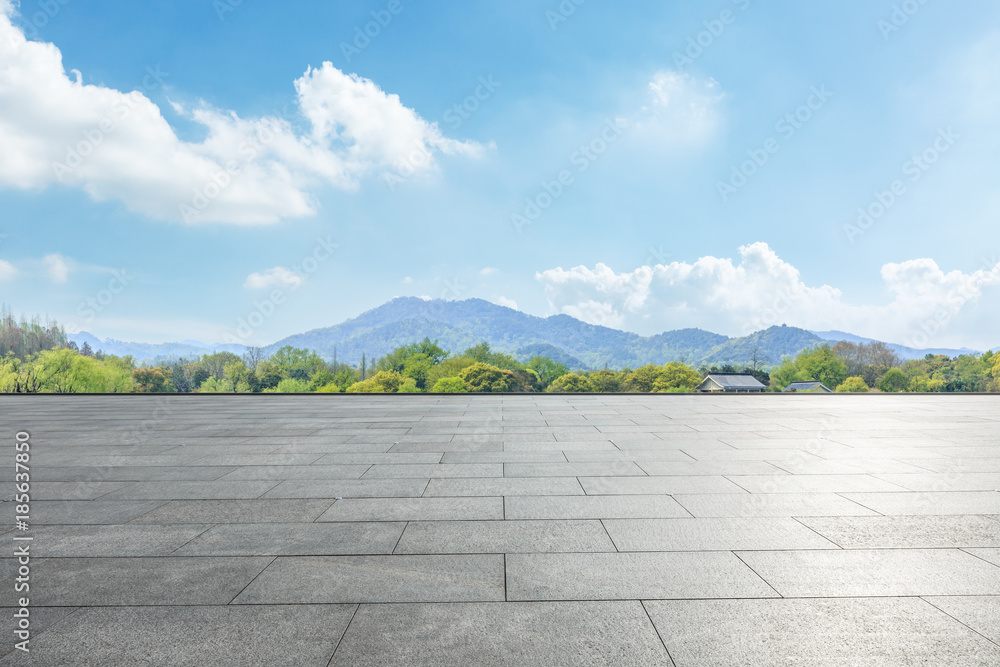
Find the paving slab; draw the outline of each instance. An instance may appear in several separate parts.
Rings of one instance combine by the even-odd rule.
[[[618,550],[623,552],[644,551],[648,552],[812,549],[838,548],[837,544],[823,537],[792,518],[678,518],[674,519],[607,519],[602,522]]]
[[[228,604],[272,561],[269,557],[245,558],[189,558],[173,557],[97,558],[45,558],[31,561],[31,600],[34,605],[45,606],[179,605]],[[0,606],[12,606],[15,590],[11,587],[0,593]],[[2,559],[0,566],[8,581],[13,581],[12,559]]]
[[[506,558],[508,600],[597,600],[779,597],[777,593],[739,558],[728,552],[653,553],[532,554],[509,554]]]
[[[354,667],[409,667],[416,665],[503,667],[510,665],[548,667],[604,666],[671,667],[671,661],[641,604],[631,602],[590,602],[406,604],[362,605],[332,660],[331,666]]]
[[[615,547],[601,522],[597,520],[584,521],[529,520],[521,521],[508,520],[504,521],[421,521],[408,523],[393,553],[402,554],[493,553],[597,552],[615,552]]]
[[[379,464],[374,465],[364,473],[363,478],[368,479],[421,478],[425,479],[446,478],[461,478],[504,477],[504,465],[499,463],[463,464],[442,464],[403,464],[399,465]]]
[[[677,667],[742,667],[746,665],[799,665],[811,667],[841,667],[848,664],[881,667],[923,664],[977,666],[995,665],[1000,658],[1000,648],[922,600],[911,598],[861,598],[857,599],[826,599],[649,601],[645,606]]]
[[[1000,596],[944,596],[940,597],[925,597],[924,600],[993,642],[1000,646]]]
[[[210,528],[209,524],[144,525],[127,524],[123,525],[84,525],[36,526],[32,532],[33,540],[31,551],[33,556],[40,558],[57,557],[141,557],[169,555]]]
[[[588,495],[619,495],[636,494],[643,495],[670,494],[708,494],[713,493],[736,494],[746,494],[746,491],[734,483],[720,476],[662,476],[660,477],[580,477],[580,483]]]
[[[275,485],[261,497],[270,499],[287,498],[315,498],[416,497],[422,495],[428,483],[428,478],[422,479],[387,479],[365,480],[287,480]]]
[[[1000,567],[980,559],[971,553],[956,549],[890,549],[884,550],[747,551],[735,553],[784,597],[911,596],[936,595],[1000,595]]]
[[[981,516],[952,515],[948,516],[887,516],[865,517],[800,517],[798,521],[845,549],[895,548],[1000,547],[1000,529],[992,518]]]
[[[326,666],[357,609],[355,605],[306,605],[284,606],[247,606],[93,607],[72,615],[32,640],[30,656],[9,654],[0,665],[68,665],[91,666],[168,665],[180,667],[200,667],[207,664],[229,665]]]
[[[448,497],[422,498],[346,498],[335,502],[317,521],[424,521],[447,520],[500,520],[504,518],[503,497],[452,498]]]
[[[696,517],[791,517],[814,516],[857,516],[876,515],[875,511],[838,494],[828,493],[791,493],[757,494],[744,493],[740,494],[675,494],[674,499],[692,515]]]
[[[943,491],[939,492],[861,493],[843,493],[843,497],[881,514],[890,515],[943,515],[1000,514],[1000,493],[988,491],[970,492],[952,492]]]
[[[550,478],[529,478],[431,479],[423,495],[427,497],[442,496],[458,497],[467,496],[472,497],[481,496],[570,495],[583,495],[584,491],[575,477],[554,477]]]
[[[660,495],[629,495],[627,496],[513,496],[504,498],[505,516],[508,520],[527,519],[594,519],[617,518],[661,518],[690,517],[691,515],[671,497]]]
[[[182,556],[253,556],[387,554],[392,553],[405,527],[405,523],[381,522],[354,522],[350,523],[250,523],[218,525],[209,529],[179,548],[173,555]]]
[[[264,481],[152,481],[136,482],[102,497],[107,501],[128,500],[162,500],[185,499],[248,499],[257,498],[277,485],[276,480]]]
[[[179,500],[162,503],[132,520],[132,523],[164,524],[187,523],[265,523],[310,522],[315,520],[335,502],[333,498],[328,499],[279,499],[257,500]]]
[[[234,600],[234,604],[282,604],[370,602],[456,602],[504,600],[504,574],[503,555],[428,555],[279,557]]]

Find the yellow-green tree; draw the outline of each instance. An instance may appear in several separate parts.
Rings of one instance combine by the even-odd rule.
[[[836,387],[835,391],[842,393],[865,393],[869,392],[869,388],[863,377],[858,376],[853,376],[847,378],[843,383]]]

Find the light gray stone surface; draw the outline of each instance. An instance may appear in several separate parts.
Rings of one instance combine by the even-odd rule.
[[[593,666],[671,667],[671,661],[639,601],[617,602],[494,603],[484,604],[405,604],[361,605],[331,664],[337,667],[410,667],[416,665],[503,667],[511,666],[564,667]]]
[[[644,604],[677,667],[742,667],[746,665],[805,665],[811,667],[842,667],[848,665],[866,665],[884,667],[919,664],[981,666],[995,665],[1000,659],[1000,648],[922,600],[911,598],[860,598],[856,599],[830,599],[649,601]]]
[[[0,581],[0,632],[12,638],[15,568],[14,537],[31,537],[32,656],[0,650],[0,664],[89,665],[287,664],[302,665],[771,665],[996,665],[1000,590],[1000,411],[996,396],[824,396],[536,395],[464,396],[0,396],[0,433],[32,431],[32,500],[28,531],[16,530],[13,503],[0,503]],[[0,437],[0,457],[13,458],[12,440]],[[9,478],[0,482],[4,500],[14,491]]]

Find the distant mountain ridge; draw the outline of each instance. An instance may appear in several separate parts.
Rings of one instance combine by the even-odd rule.
[[[399,346],[429,338],[455,354],[483,341],[524,361],[535,355],[546,356],[575,369],[637,367],[644,364],[682,361],[693,366],[753,363],[754,357],[760,366],[778,365],[782,358],[828,341],[869,342],[873,340],[840,331],[815,332],[788,326],[775,326],[737,339],[695,328],[680,329],[647,336],[587,323],[564,314],[541,318],[480,299],[452,301],[399,297],[336,325],[289,336],[263,349],[269,354],[286,345],[313,350],[332,361],[335,349],[339,361],[357,365],[365,354],[369,359],[381,357]],[[86,332],[67,335],[80,346],[86,340],[93,349],[120,356],[131,355],[141,362],[163,357],[191,357],[225,351],[241,354],[245,347],[237,344],[206,344],[189,340],[177,343],[144,344],[97,338]],[[937,348],[924,350],[889,344],[904,360],[922,358],[927,354],[945,354],[951,357],[978,352],[973,350]]]
[[[338,360],[356,364],[365,355],[379,357],[402,345],[429,338],[455,354],[484,340],[496,349],[509,352],[523,359],[543,353],[574,368],[629,367],[677,360],[694,365],[750,362],[756,349],[759,363],[765,365],[778,364],[782,357],[821,343],[822,339],[808,331],[792,327],[777,326],[742,338],[731,338],[699,329],[680,329],[647,337],[602,326],[589,324],[563,314],[541,318],[479,299],[458,301],[426,300],[413,297],[400,297],[337,325],[290,336],[264,349],[270,353],[285,345],[315,350],[325,358],[332,358],[336,347]]]

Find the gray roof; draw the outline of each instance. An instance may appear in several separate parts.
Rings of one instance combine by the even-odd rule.
[[[799,382],[792,382],[784,389],[781,391],[789,391],[794,389],[796,391],[811,391],[820,388],[831,393],[831,390],[820,382],[818,381],[801,381]]]
[[[751,375],[737,374],[717,374],[711,373],[706,376],[706,380],[710,379],[724,388],[735,389],[761,389],[766,387]]]

